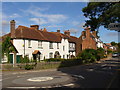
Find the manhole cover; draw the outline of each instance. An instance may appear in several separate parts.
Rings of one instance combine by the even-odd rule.
[[[37,82],[48,81],[53,79],[53,77],[33,77],[35,78],[30,78],[26,80],[28,81],[32,81]]]

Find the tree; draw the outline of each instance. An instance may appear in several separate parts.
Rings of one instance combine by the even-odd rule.
[[[94,30],[99,28],[101,25],[108,29],[108,25],[111,23],[119,23],[120,21],[120,3],[118,2],[89,2],[91,3],[87,3],[89,4],[81,10],[83,11],[85,17],[90,19],[89,20],[86,20],[86,22],[85,26],[90,26],[92,31],[94,31]]]
[[[112,42],[111,43],[112,46],[116,46],[118,44],[116,43],[114,41]]]
[[[13,51],[15,51],[15,49],[12,44],[10,40],[12,39],[10,37],[6,37],[2,44],[2,55],[3,57],[5,53],[8,59],[8,62],[10,62],[10,54],[9,53]]]

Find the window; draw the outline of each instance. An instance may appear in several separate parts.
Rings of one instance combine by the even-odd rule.
[[[51,41],[49,44],[49,48],[52,49],[53,49],[53,43]]]
[[[31,48],[31,40],[28,40],[28,48]]]
[[[57,49],[59,49],[59,43],[57,43]]]
[[[38,41],[38,48],[41,48],[42,50],[42,41]]]
[[[49,53],[49,58],[53,58],[53,53]]]
[[[65,46],[63,46],[63,51],[65,51]]]

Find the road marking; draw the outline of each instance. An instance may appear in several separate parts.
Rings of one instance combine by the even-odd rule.
[[[107,66],[107,64],[103,64],[105,65],[101,65],[102,67]]]
[[[70,84],[62,85],[65,86],[73,86],[75,84],[71,83]]]
[[[94,69],[86,69],[89,71],[94,71]]]
[[[42,88],[40,87],[6,87],[11,89],[13,88],[14,89],[29,89],[38,88]]]
[[[46,81],[53,80],[53,77],[33,77],[35,78],[30,78],[26,80],[28,81],[39,82]]]
[[[84,79],[86,79],[81,75],[73,75],[74,77],[78,77]]]

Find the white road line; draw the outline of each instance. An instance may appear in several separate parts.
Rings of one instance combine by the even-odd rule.
[[[81,75],[73,75],[74,77],[78,77],[84,79],[86,79]]]
[[[62,85],[65,86],[73,86],[75,84],[71,83],[70,84]]]
[[[94,71],[94,69],[86,69],[89,71]]]
[[[102,67],[107,66],[107,64],[103,64],[105,65],[101,65]]]

